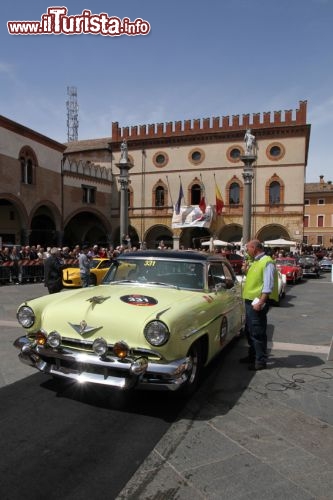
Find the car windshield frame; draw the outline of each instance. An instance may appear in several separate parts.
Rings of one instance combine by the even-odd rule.
[[[136,258],[138,257],[128,258],[123,258],[119,257],[116,261],[112,263],[110,268],[103,280],[102,285],[123,284],[132,284],[167,286],[174,288],[201,291],[204,289],[205,281],[204,263],[192,260],[180,259],[171,259],[150,257]]]
[[[297,265],[297,263],[295,259],[292,259],[287,258],[283,259],[277,259],[276,262],[277,265],[293,267],[296,267]]]
[[[317,258],[312,256],[302,256],[304,257],[300,257],[299,262],[300,263],[304,263],[311,262],[315,263],[317,262]]]

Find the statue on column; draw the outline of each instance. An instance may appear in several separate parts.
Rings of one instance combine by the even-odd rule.
[[[247,129],[247,130],[244,137],[246,152],[245,154],[250,155],[255,155],[256,153],[256,151],[257,145],[255,136],[251,133],[251,129]]]
[[[128,163],[128,148],[127,143],[125,139],[123,139],[123,140],[120,147],[121,151],[120,163]]]

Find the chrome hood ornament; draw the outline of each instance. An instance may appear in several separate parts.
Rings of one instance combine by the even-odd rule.
[[[104,302],[106,300],[110,298],[110,296],[104,297],[106,296],[94,296],[88,299],[87,300],[87,301],[92,303],[93,304],[100,304]]]
[[[67,323],[75,330],[75,332],[83,336],[86,334],[95,332],[102,328],[103,327],[97,327],[89,326],[85,320],[81,320],[80,324]]]

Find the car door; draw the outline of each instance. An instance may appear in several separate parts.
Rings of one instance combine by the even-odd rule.
[[[215,262],[210,264],[208,272],[208,285],[211,292],[217,294],[219,311],[222,317],[226,317],[227,321],[227,335],[232,336],[240,330],[242,321],[242,300],[240,294],[240,286],[230,266],[225,262]]]

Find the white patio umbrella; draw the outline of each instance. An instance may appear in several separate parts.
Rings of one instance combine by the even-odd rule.
[[[209,245],[213,244],[213,246],[233,246],[233,243],[232,243],[217,239],[216,239],[211,242],[212,241],[206,241],[201,243],[202,246],[211,246]]]
[[[295,246],[298,244],[294,241],[292,241],[281,238],[277,239],[264,241],[264,245],[270,247],[288,247]]]

